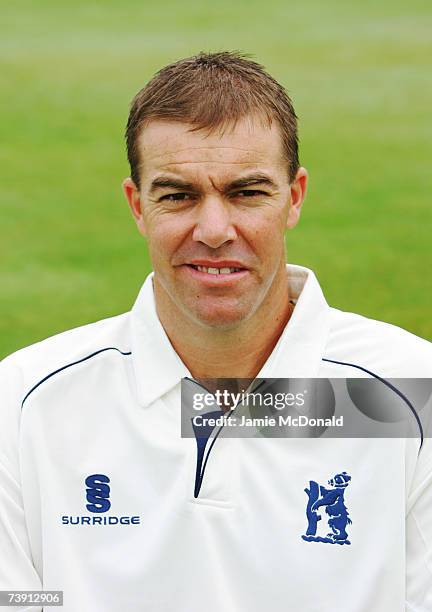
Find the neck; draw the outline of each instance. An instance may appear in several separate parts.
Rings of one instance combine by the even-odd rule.
[[[158,299],[158,293],[164,290],[155,282],[155,295],[158,316],[175,350],[196,380],[223,378],[255,378],[270,355],[290,318],[293,308],[289,300],[287,276],[284,269],[282,282],[276,283],[276,289],[251,318],[232,329],[224,330],[199,325],[168,301],[164,299]]]

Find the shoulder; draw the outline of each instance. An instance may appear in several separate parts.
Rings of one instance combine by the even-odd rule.
[[[356,314],[330,308],[330,329],[324,357],[330,360],[352,363],[372,371],[379,376],[396,377],[432,377],[432,343],[394,325],[372,319]]]
[[[125,354],[130,353],[130,313],[126,313],[66,331],[19,350],[0,361],[0,373],[2,380],[2,385],[13,386],[23,394],[39,381],[54,372],[70,365],[89,358],[96,354],[108,351],[113,351]]]

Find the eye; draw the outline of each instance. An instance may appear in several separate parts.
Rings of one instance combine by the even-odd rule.
[[[256,190],[248,189],[249,190],[244,190],[234,193],[234,197],[245,197],[247,198],[259,196],[262,196],[269,195],[265,192],[260,190]]]
[[[177,193],[173,193],[162,196],[159,201],[170,201],[168,202],[184,201],[192,197],[191,196],[191,195],[187,193],[183,192],[175,192]]]

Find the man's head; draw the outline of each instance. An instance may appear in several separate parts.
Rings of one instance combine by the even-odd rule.
[[[162,69],[135,98],[132,104],[126,134],[131,177],[124,182],[125,193],[141,233],[147,237],[155,276],[156,298],[165,308],[188,317],[198,324],[220,328],[233,327],[270,307],[286,290],[284,239],[285,228],[296,225],[306,189],[306,171],[299,167],[296,116],[290,100],[282,87],[257,64],[237,54],[225,53],[203,54],[177,62]]]
[[[234,125],[241,119],[250,115],[257,115],[265,125],[277,123],[282,141],[282,153],[286,160],[290,180],[293,180],[299,167],[298,151],[297,118],[291,101],[283,87],[258,64],[237,53],[222,52],[211,54],[203,54],[178,61],[161,69],[153,78],[135,97],[132,103],[126,130],[126,137],[128,157],[131,169],[131,177],[137,187],[140,188],[140,166],[142,162],[139,145],[139,137],[144,127],[154,120],[178,121],[189,124],[195,128],[209,131],[224,130]]]

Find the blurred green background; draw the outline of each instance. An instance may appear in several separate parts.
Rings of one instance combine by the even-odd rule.
[[[0,196],[0,280],[0,356],[59,331],[129,310],[150,266],[145,243],[135,229],[121,191],[121,180],[128,174],[123,135],[130,100],[160,66],[201,50],[238,49],[251,54],[288,88],[300,118],[301,160],[311,173],[310,189],[301,224],[287,236],[289,260],[315,269],[331,305],[397,324],[432,340],[431,172],[432,148],[432,6],[431,2],[392,0],[371,1],[309,0],[294,3],[284,0],[236,2],[220,0],[212,5],[189,0],[152,3],[141,0],[56,2],[41,0],[2,3],[0,145],[1,169]]]

